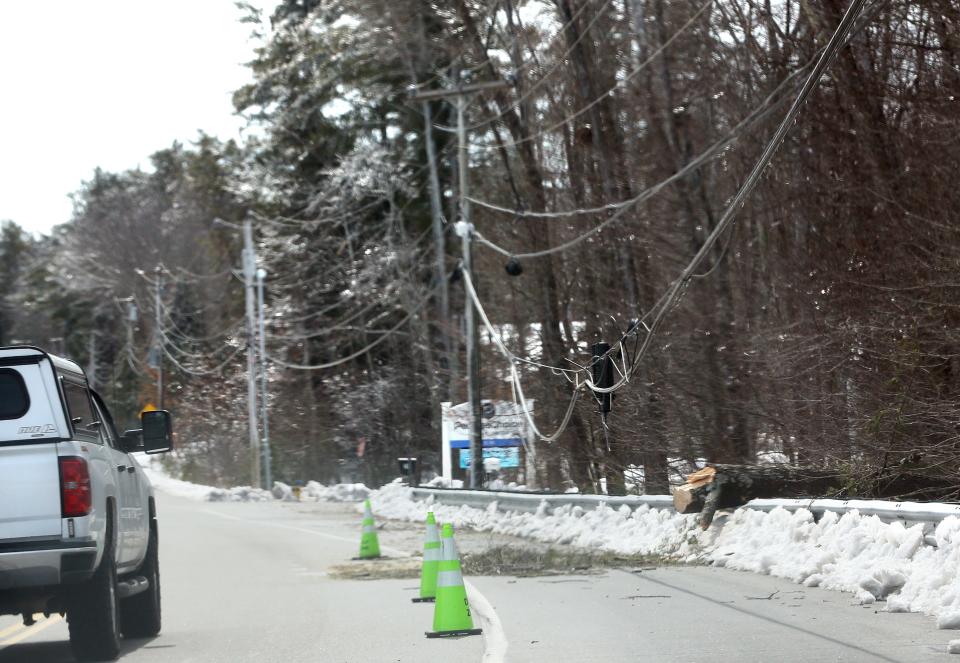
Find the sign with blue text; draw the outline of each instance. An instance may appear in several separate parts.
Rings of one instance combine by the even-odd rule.
[[[500,461],[500,468],[518,468],[520,465],[520,458],[519,447],[514,446],[512,447],[485,447],[483,450],[483,456],[484,460],[495,458]],[[468,469],[471,461],[471,453],[469,449],[461,449],[459,452],[459,467],[462,469]]]

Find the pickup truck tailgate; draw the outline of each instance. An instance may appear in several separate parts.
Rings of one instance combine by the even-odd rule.
[[[56,443],[34,443],[14,446],[0,446],[0,540],[34,537],[53,537],[61,535],[61,505],[59,467]]]

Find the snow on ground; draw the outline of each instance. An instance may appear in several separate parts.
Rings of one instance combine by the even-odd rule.
[[[259,502],[275,500],[292,501],[296,499],[290,486],[276,481],[272,491],[247,486],[235,487],[227,489],[191,483],[170,477],[157,459],[141,454],[137,454],[138,461],[154,487],[168,494],[201,501],[218,502]],[[301,491],[300,501],[358,502],[365,500],[371,491],[362,484],[340,484],[325,486],[311,480]]]
[[[483,510],[467,506],[455,506],[436,504],[431,497],[424,501],[414,501],[410,489],[395,482],[371,493],[370,498],[375,513],[382,517],[423,523],[427,511],[433,511],[439,520],[450,523],[456,528],[467,527],[478,530],[533,539],[547,543],[567,544],[628,554],[690,554],[687,538],[701,536],[693,527],[694,517],[642,506],[633,511],[626,505],[616,510],[608,508],[586,510],[579,506],[567,505],[548,510],[544,502],[536,513],[499,512],[495,502]]]
[[[494,502],[484,509],[438,504],[431,498],[415,501],[411,489],[396,482],[372,491],[361,484],[322,485],[311,481],[301,489],[301,501],[359,502],[369,497],[377,517],[423,523],[427,511],[433,511],[438,520],[479,531],[625,554],[659,555],[785,578],[801,584],[848,592],[864,605],[885,600],[889,612],[920,612],[936,616],[939,628],[960,629],[960,518],[948,515],[926,538],[922,523],[907,528],[901,522],[885,523],[878,518],[852,511],[842,515],[828,511],[817,522],[809,509],[790,511],[780,508],[767,512],[740,508],[727,517],[720,516],[706,533],[697,528],[695,516],[642,506],[635,509],[601,506],[593,511],[569,504],[550,509],[544,501],[536,513],[500,512]],[[163,492],[204,501],[295,500],[291,486],[277,482],[272,492],[247,487],[224,489],[194,484],[169,477],[158,464],[147,462],[144,468],[154,485]]]

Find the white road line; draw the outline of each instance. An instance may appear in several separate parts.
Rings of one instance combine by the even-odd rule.
[[[252,520],[244,518],[222,514],[209,509],[204,509],[202,512],[225,519],[238,521],[250,524],[256,524],[310,534],[333,540],[336,540],[353,544],[359,544],[359,536],[355,539],[345,537],[327,533],[312,529],[256,520]],[[394,555],[402,557],[411,557],[410,553],[387,546],[381,545],[381,551]]]
[[[502,623],[493,607],[486,598],[471,582],[464,579],[464,583],[471,609],[482,623],[485,648],[482,663],[505,663],[508,646],[508,641]]]
[[[27,627],[22,631],[0,643],[0,651],[8,647],[24,640],[62,621],[62,618],[58,615],[54,615],[42,622],[40,622],[31,627]]]
[[[8,636],[24,628],[25,628],[21,623],[17,623],[4,629],[0,630],[0,640],[2,640]]]

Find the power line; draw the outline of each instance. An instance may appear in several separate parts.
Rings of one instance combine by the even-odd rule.
[[[668,289],[665,298],[659,308],[627,375],[612,387],[602,388],[595,385],[588,375],[585,379],[585,384],[596,393],[610,393],[622,387],[629,379],[629,373],[636,369],[648,350],[668,311],[677,303],[690,282],[696,276],[696,271],[709,254],[720,237],[733,222],[737,213],[748,195],[752,192],[766,167],[780,146],[806,100],[818,83],[820,78],[844,43],[866,0],[853,0],[842,20],[831,37],[815,67],[808,76],[801,89],[745,181],[725,209],[723,214],[694,257]]]
[[[542,433],[533,419],[528,402],[525,397],[517,366],[517,361],[523,361],[508,349],[491,323],[476,293],[475,287],[467,270],[463,270],[461,275],[464,280],[465,290],[470,301],[468,305],[474,307],[497,348],[510,363],[511,381],[515,399],[519,401],[529,425],[538,438],[549,443],[559,438],[568,426],[571,417],[582,385],[574,375],[575,387],[563,419],[556,431],[549,435]],[[568,369],[554,369],[563,371]]]
[[[405,316],[394,326],[382,332],[383,334],[363,348],[349,355],[330,362],[314,365],[305,365],[295,364],[281,360],[271,355],[267,355],[270,361],[287,368],[301,370],[322,370],[337,367],[363,355],[389,338],[402,327],[417,313],[422,309],[429,300],[436,288],[434,288]]]
[[[195,376],[207,376],[217,374],[233,360],[238,355],[245,350],[245,346],[238,346],[227,358],[214,368],[209,370],[192,368],[188,368],[178,361],[167,349],[167,344],[163,342],[160,346],[165,356],[179,369],[185,373]]]
[[[522,218],[530,218],[553,219],[615,211],[642,202],[704,163],[717,156],[728,146],[739,139],[746,131],[786,101],[787,97],[779,96],[786,87],[814,64],[815,59],[811,59],[804,65],[784,78],[764,99],[759,106],[733,127],[725,136],[708,147],[681,169],[662,181],[645,189],[629,199],[598,206],[548,212],[509,208],[476,198],[470,198],[471,202],[489,210]]]
[[[543,84],[548,80],[550,76],[562,66],[564,61],[589,32],[592,27],[596,23],[613,0],[605,0],[602,6],[597,10],[595,15],[573,43],[569,45],[566,51],[556,59],[552,67],[528,89],[509,107],[498,112],[494,116],[486,118],[472,125],[466,127],[467,132],[481,128],[498,120],[502,117],[518,108]],[[590,5],[585,1],[569,20],[559,28],[555,39],[564,33]],[[458,128],[434,123],[435,128],[451,133],[456,133]],[[479,144],[471,143],[474,147]],[[517,71],[514,75],[519,75]]]
[[[865,0],[854,0],[851,4],[787,112],[745,181],[727,206],[718,222],[695,255],[651,312],[656,311],[642,344],[628,368],[625,357],[620,379],[612,387],[598,387],[587,373],[582,382],[577,378],[573,398],[559,430],[551,436],[543,436],[529,417],[530,422],[539,437],[548,441],[559,436],[568,423],[579,389],[585,386],[597,394],[611,393],[625,386],[649,349],[668,312],[676,305],[692,279],[697,276],[696,271],[709,254],[718,240],[733,222],[740,207],[759,181],[761,175],[781,145],[788,131],[808,97],[819,82],[820,78],[848,37],[857,18],[861,13]],[[503,344],[483,310],[469,277],[465,275],[467,290],[484,323],[502,354],[510,361],[511,379],[525,409],[525,400],[517,368],[516,357]],[[624,336],[617,342],[622,356]],[[640,332],[635,328],[628,331],[628,335]],[[615,352],[612,347],[604,356]]]
[[[530,259],[543,257],[565,251],[585,241],[620,219],[631,207],[652,197],[676,181],[681,179],[707,162],[740,137],[747,129],[760,121],[775,110],[786,98],[781,98],[766,108],[760,107],[743,120],[725,137],[717,141],[675,173],[628,200],[611,204],[612,207],[596,208],[583,211],[587,213],[610,209],[614,210],[613,214],[593,228],[559,245],[534,252],[517,252],[504,248],[476,233],[477,241],[502,255],[519,259]],[[795,76],[796,72],[782,82],[767,98],[766,103],[777,94],[780,89]],[[572,214],[565,212],[556,213],[532,213],[539,217],[548,215],[560,217]],[[524,213],[497,207],[496,211]],[[489,208],[490,204],[478,203]],[[571,213],[581,213],[577,210]]]
[[[521,144],[532,141],[555,131],[567,125],[570,121],[579,117],[601,102],[640,73],[661,54],[678,38],[713,4],[714,0],[707,0],[693,16],[642,62],[623,78],[619,78],[613,86],[578,110],[572,113],[561,120],[534,134],[504,143],[503,148],[514,147]],[[501,148],[500,144],[480,143],[471,143],[471,147],[492,150]]]

